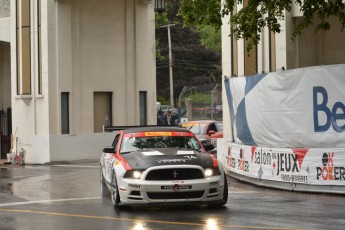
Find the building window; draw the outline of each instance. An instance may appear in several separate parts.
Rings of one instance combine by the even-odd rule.
[[[147,125],[147,92],[145,91],[140,91],[139,94],[139,103],[140,109],[139,107],[140,115],[140,125]]]
[[[41,33],[41,0],[38,0],[37,3],[37,24],[38,32],[37,36],[38,44],[38,81],[38,94],[42,94],[42,50]]]
[[[17,50],[17,94],[25,94],[23,95],[31,94],[31,40],[30,27],[31,23],[30,18],[31,0],[17,0],[16,3],[16,28]]]
[[[69,134],[69,92],[62,92],[61,95],[61,133],[64,134]]]
[[[20,93],[20,30],[19,23],[20,17],[19,4],[19,0],[17,0],[16,3],[16,68],[17,72],[16,81],[16,87],[17,95],[21,94]]]
[[[232,76],[238,76],[238,45],[236,37],[234,36],[232,26],[231,28],[231,72]],[[236,14],[237,9],[237,5],[235,4],[233,11],[232,13],[231,11],[231,16]]]
[[[275,33],[270,30],[269,33],[269,65],[270,72],[272,72],[276,71],[276,58],[275,37]]]

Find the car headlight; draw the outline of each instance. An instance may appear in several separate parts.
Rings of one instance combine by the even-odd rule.
[[[138,170],[131,170],[133,171],[128,171],[125,173],[124,178],[126,178],[139,179],[141,177],[142,173],[142,171]]]
[[[211,177],[213,174],[213,170],[211,169],[206,169],[204,173],[206,177]]]
[[[205,177],[209,177],[213,176],[220,175],[220,173],[219,169],[215,169],[207,168],[207,170],[206,168],[204,172],[205,176]]]

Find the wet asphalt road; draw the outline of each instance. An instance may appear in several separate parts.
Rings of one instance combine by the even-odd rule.
[[[49,229],[53,230],[68,229],[74,230],[105,229],[131,229],[136,230],[159,229],[210,229],[214,230],[223,229],[345,229],[344,215],[345,211],[345,197],[341,196],[287,192],[256,187],[229,178],[229,200],[226,206],[222,208],[213,208],[189,206],[167,207],[144,207],[130,208],[119,211],[114,210],[109,199],[103,201],[100,196],[99,169],[98,162],[76,162],[64,165],[32,166],[0,165],[0,230],[39,229]]]

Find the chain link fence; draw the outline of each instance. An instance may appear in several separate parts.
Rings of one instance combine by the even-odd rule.
[[[213,120],[222,121],[223,117],[222,95],[221,86],[217,85],[203,86],[184,87],[181,92],[177,103],[175,109],[168,105],[159,105],[159,109],[157,106],[157,115],[158,121],[163,118],[167,111],[171,111],[173,116],[177,119],[179,116],[182,120],[175,122],[183,123],[188,121],[205,120]]]

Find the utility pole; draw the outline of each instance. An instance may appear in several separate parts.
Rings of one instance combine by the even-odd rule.
[[[218,82],[215,87],[213,87],[215,88],[211,90],[211,120],[213,120],[213,116],[214,110],[213,106],[214,102],[214,94],[217,88],[218,84]]]
[[[170,93],[170,104],[173,108],[174,107],[173,90],[173,80],[172,63],[172,57],[171,44],[171,40],[170,27],[176,25],[174,24],[170,24],[170,21],[168,25],[160,26],[161,28],[166,27],[167,27],[168,33],[168,37],[169,55],[169,75]]]

